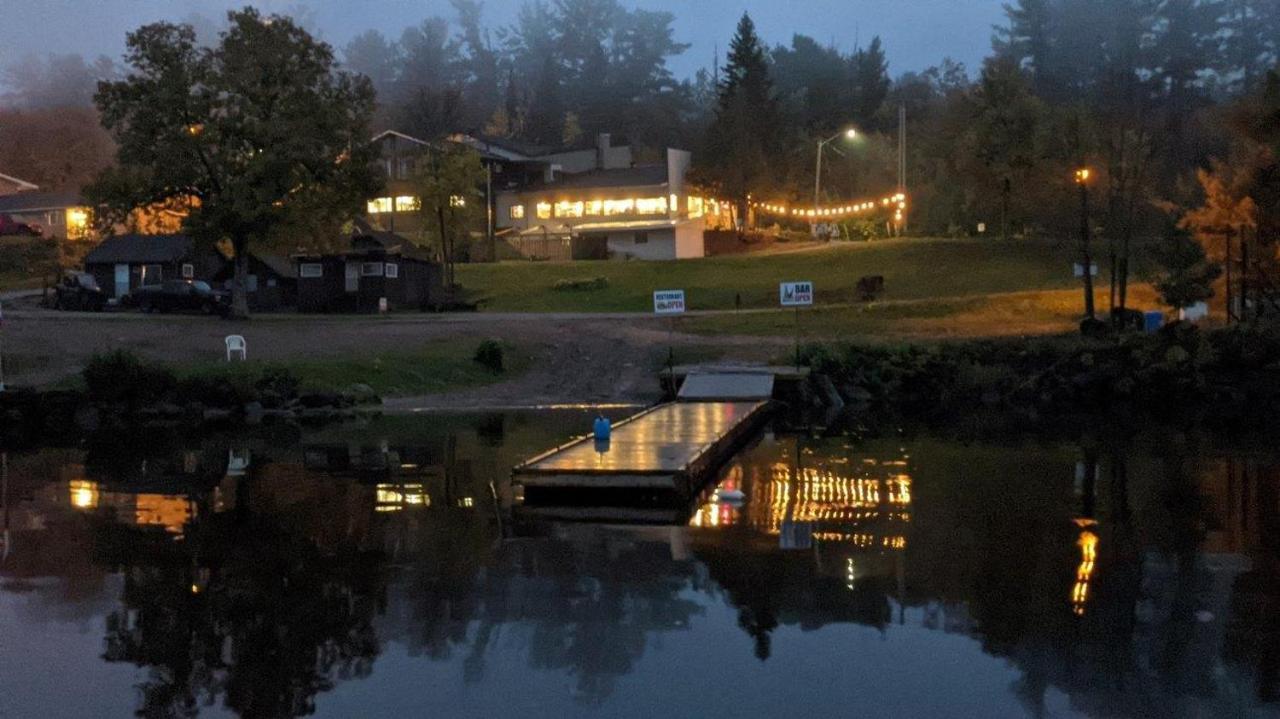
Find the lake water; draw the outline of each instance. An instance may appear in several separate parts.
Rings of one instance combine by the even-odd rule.
[[[0,718],[171,716],[728,717],[848,716],[929,717],[1280,716],[1280,455],[1267,446],[1231,448],[1168,433],[1126,441],[969,443],[931,438],[803,437],[766,430],[721,471],[719,486],[745,493],[744,502],[646,508],[641,526],[634,508],[601,509],[615,524],[555,523],[513,497],[507,482],[513,464],[590,427],[590,413],[573,411],[396,417],[306,433],[281,429],[239,437],[118,436],[96,438],[84,447],[8,453],[0,500]]]

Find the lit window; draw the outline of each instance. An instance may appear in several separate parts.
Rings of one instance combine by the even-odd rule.
[[[456,195],[451,195],[449,199],[449,205],[452,207],[466,207],[466,201],[464,197]]]
[[[704,203],[703,198],[691,196],[687,198],[687,207],[688,213],[691,218],[701,217],[704,213]]]
[[[193,264],[189,263],[184,263],[181,267],[181,274],[184,279],[194,279],[194,268]]]
[[[377,277],[383,275],[383,263],[379,262],[366,262],[361,264],[361,276]]]
[[[679,203],[677,195],[671,194],[668,199],[668,208],[674,211],[678,212],[679,208]]]
[[[411,196],[397,196],[395,199],[395,208],[397,212],[416,211],[419,207],[419,203],[418,198]]]
[[[631,199],[625,199],[621,200],[605,200],[603,204],[603,215],[615,215],[628,214],[635,211],[635,201]]]
[[[550,203],[544,202],[539,202],[536,206],[536,215],[538,219],[551,219],[552,207]]]
[[[303,263],[299,265],[299,276],[302,278],[319,278],[323,276],[323,265],[320,263]]]
[[[89,217],[89,211],[85,208],[70,208],[66,212],[67,235],[68,239],[79,239],[85,237],[88,231]]]
[[[667,212],[667,198],[662,197],[656,198],[640,198],[635,201],[635,210],[637,214],[649,215],[656,214],[663,214]]]
[[[592,200],[585,203],[585,214],[588,216],[600,216],[604,214],[604,201],[600,200]]]
[[[525,216],[525,207],[521,204],[511,205],[509,209],[509,217],[514,220],[522,220]]]
[[[573,218],[582,217],[584,208],[582,201],[573,202],[569,201],[562,201],[555,204],[555,216],[559,218]]]
[[[385,263],[385,277],[395,279],[393,278],[398,278],[398,265],[395,263]]]
[[[388,197],[382,197],[371,200],[367,202],[367,212],[370,214],[387,213],[392,211],[392,198]]]

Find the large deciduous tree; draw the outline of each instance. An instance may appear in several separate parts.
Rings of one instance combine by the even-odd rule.
[[[451,290],[455,286],[454,267],[458,258],[457,246],[459,237],[464,236],[468,229],[484,217],[484,195],[479,191],[485,180],[485,171],[479,155],[472,149],[452,143],[442,143],[443,147],[427,151],[417,164],[417,171],[414,178],[415,191],[419,198],[419,211],[426,241],[437,248],[445,266],[445,284]]]
[[[318,41],[287,17],[265,16],[250,8],[229,13],[229,23],[215,48],[198,47],[192,27],[158,22],[128,34],[126,60],[130,70],[125,80],[101,83],[95,99],[105,125],[118,142],[117,166],[102,174],[90,190],[90,196],[108,212],[101,213],[108,222],[133,208],[186,197],[195,200],[185,228],[202,241],[228,241],[234,253],[233,314],[247,317],[246,281],[250,246],[279,239],[281,232],[312,233],[359,214],[367,197],[376,192],[382,179],[375,169],[368,125],[375,97],[367,79],[336,71],[332,48]]]

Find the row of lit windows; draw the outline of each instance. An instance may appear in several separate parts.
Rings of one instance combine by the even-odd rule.
[[[669,197],[652,197],[609,199],[583,201],[579,200],[564,200],[553,203],[546,201],[537,202],[534,206],[536,219],[599,217],[626,215],[656,215],[667,214],[671,208],[678,208],[680,203],[676,194]],[[689,216],[694,218],[701,217],[705,211],[705,202],[703,198],[690,196],[686,200],[686,206]],[[515,220],[523,220],[526,215],[526,207],[520,203],[509,207],[509,218]]]
[[[397,196],[393,197],[384,197],[376,198],[367,202],[367,213],[376,214],[396,212],[410,212],[420,210],[420,199],[413,196]],[[462,207],[466,205],[465,198],[458,196],[450,196],[450,207]]]

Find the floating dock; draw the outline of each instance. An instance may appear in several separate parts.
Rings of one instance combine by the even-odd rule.
[[[611,491],[626,490],[688,498],[697,492],[708,473],[718,467],[765,418],[771,403],[766,398],[741,401],[677,402],[659,405],[613,425],[611,439],[606,443],[598,443],[589,435],[552,449],[516,467],[513,471],[513,481],[524,488],[526,501],[540,493],[570,490],[586,495],[596,490]]]

